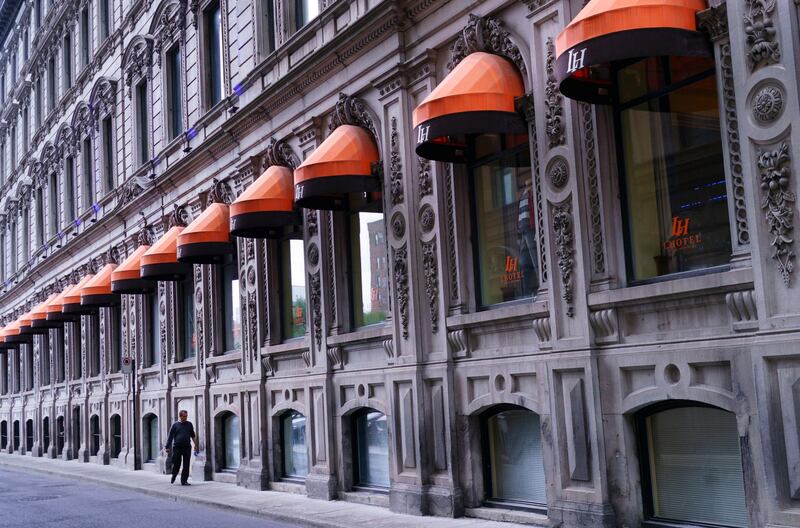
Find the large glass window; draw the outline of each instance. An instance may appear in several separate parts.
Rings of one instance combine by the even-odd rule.
[[[223,267],[222,271],[223,279],[224,303],[223,319],[224,335],[224,347],[225,351],[241,350],[242,342],[242,335],[241,304],[238,268],[236,260],[232,258]]]
[[[58,230],[60,219],[59,220],[58,187],[58,177],[56,173],[51,173],[49,181],[49,232],[50,237],[54,237]]]
[[[489,462],[488,471],[489,481],[487,498],[493,500],[529,503],[542,506],[546,504],[546,491],[541,440],[541,433],[539,416],[533,412],[519,408],[514,408],[495,413],[487,419],[487,433]]]
[[[388,426],[386,416],[382,413],[367,408],[354,416],[355,434],[355,482],[357,486],[376,487],[389,487],[389,479]]]
[[[307,317],[306,282],[304,251],[304,244],[302,238],[292,238],[282,240],[281,245],[282,298],[283,330],[284,340],[304,336],[306,332]]]
[[[65,93],[71,89],[73,84],[72,65],[72,42],[71,35],[68,31],[64,38],[63,45],[63,92]]]
[[[295,31],[298,30],[304,26],[319,15],[319,0],[294,0],[294,27]]]
[[[100,11],[99,15],[100,21],[99,27],[100,37],[100,41],[105,40],[110,35],[111,27],[111,0],[100,0]]]
[[[238,468],[240,463],[240,425],[238,416],[229,412],[223,419],[223,437],[224,459],[224,469],[232,470]]]
[[[158,418],[152,414],[145,417],[144,453],[145,462],[154,462],[158,457],[160,446],[158,427]]]
[[[617,72],[618,98],[615,115],[617,120],[619,154],[622,159],[626,237],[629,276],[633,281],[727,264],[731,253],[731,242],[714,65],[706,59],[664,57],[645,59],[623,67]]]
[[[283,455],[283,468],[285,477],[294,477],[305,478],[308,473],[308,454],[306,440],[306,419],[304,415],[294,411],[290,411],[282,416],[281,421],[281,428]]]
[[[114,159],[113,128],[111,115],[102,120],[102,136],[105,190],[106,194],[115,188]]]
[[[111,337],[111,356],[109,357],[110,369],[111,372],[117,372],[121,371],[123,353],[122,334],[122,326],[121,309],[118,307],[113,307],[109,309],[110,320],[112,328]]]
[[[148,109],[147,86],[146,81],[141,81],[136,87],[136,117],[138,148],[137,159],[139,167],[150,160],[149,149],[149,114]]]
[[[90,209],[94,201],[94,183],[93,160],[93,156],[92,145],[90,137],[86,137],[83,141],[82,153],[83,157],[82,161],[83,177],[83,206],[84,210]]]
[[[536,217],[534,209],[534,199],[527,141],[512,147],[508,138],[493,135],[476,138],[473,150],[478,161],[471,168],[472,213],[474,234],[473,241],[478,298],[478,305],[484,306],[533,297],[539,285],[538,253],[536,235]]]
[[[179,357],[183,360],[194,358],[197,352],[197,340],[195,318],[194,293],[194,285],[191,275],[178,284],[178,293],[180,297],[180,308],[179,312],[181,320],[181,333],[183,354]]]
[[[65,223],[73,221],[77,216],[75,209],[75,163],[73,157],[66,157],[65,162],[64,201],[64,209]]]
[[[117,413],[110,418],[111,453],[110,454],[111,458],[116,458],[120,455],[122,446],[121,417]]]
[[[214,2],[204,11],[205,25],[205,30],[206,78],[207,98],[208,108],[212,107],[222,99],[224,90],[222,67],[223,45],[222,38],[221,15],[220,6],[218,2]]]
[[[173,139],[179,136],[183,131],[182,108],[181,81],[181,51],[179,46],[175,44],[166,54],[166,62],[167,106],[169,138]]]
[[[259,10],[257,23],[259,50],[261,57],[265,57],[274,50],[275,44],[275,30],[274,17],[275,13],[274,4],[274,0],[259,0],[257,5]]]
[[[645,452],[640,457],[645,467],[645,475],[642,479],[645,496],[645,507],[649,516],[664,520],[735,527],[748,527],[748,520],[743,479],[743,473],[736,418],[733,414],[713,407],[695,406],[681,406],[655,412],[639,422]]]
[[[388,254],[385,236],[384,218],[380,201],[376,201],[366,208],[351,214],[349,227],[350,247],[351,301],[354,327],[360,327],[383,322],[388,316],[390,299],[389,290]]]
[[[154,366],[160,364],[161,352],[160,329],[160,310],[159,297],[157,292],[153,292],[146,296],[148,319],[148,330],[150,334],[149,345],[149,359],[147,363],[148,366]]]
[[[89,9],[87,5],[81,12],[81,22],[80,26],[81,36],[81,50],[82,66],[87,66],[91,60],[89,30]]]
[[[55,107],[55,104],[57,96],[56,91],[57,84],[56,83],[56,74],[55,57],[51,57],[50,61],[49,61],[47,77],[48,77],[48,112],[52,112]]]

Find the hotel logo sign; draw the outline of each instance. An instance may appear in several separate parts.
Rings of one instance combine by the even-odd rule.
[[[567,73],[571,74],[575,72],[584,68],[585,55],[587,50],[585,47],[579,50],[570,49],[568,53]]]
[[[418,133],[417,142],[418,144],[423,143],[428,141],[430,125],[425,126],[419,126],[417,133]]]
[[[519,258],[506,255],[505,268],[501,281],[505,285],[517,283],[523,279],[523,273],[519,268]]]
[[[663,249],[667,251],[682,251],[694,248],[701,243],[701,235],[698,233],[690,234],[690,218],[682,218],[678,216],[674,216],[672,220],[671,232],[671,236],[667,241],[663,243]]]

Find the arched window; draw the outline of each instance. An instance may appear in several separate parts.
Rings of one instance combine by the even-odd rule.
[[[0,423],[0,450],[6,450],[8,446],[8,424],[5,420]]]
[[[111,448],[110,456],[113,458],[117,458],[121,452],[122,445],[121,422],[120,415],[116,414],[111,417],[110,422]]]
[[[362,487],[387,488],[390,482],[389,475],[388,428],[386,416],[381,412],[367,408],[356,413],[353,418],[355,435],[354,450],[354,485]]]
[[[81,424],[81,408],[78,406],[74,406],[72,412],[72,425],[71,429],[72,437],[71,445],[72,453],[71,451],[72,458],[78,459],[79,455],[79,451],[81,446],[81,433],[82,429]]]
[[[43,443],[42,448],[44,453],[46,454],[49,448],[50,444],[50,422],[49,417],[44,417],[42,425],[43,433]]]
[[[640,447],[639,456],[642,473],[641,477],[645,515],[652,519],[732,527],[748,527],[748,520],[743,480],[743,474],[736,419],[732,413],[713,407],[686,401],[652,406],[640,413],[637,420],[637,434]]]
[[[143,435],[144,439],[144,458],[146,462],[154,462],[158,457],[160,447],[158,427],[158,417],[152,414],[148,414],[144,419]]]
[[[281,418],[281,431],[283,455],[283,476],[289,478],[305,478],[308,473],[308,452],[306,440],[306,420],[305,416],[295,411],[291,411],[284,414]]]
[[[101,437],[100,434],[100,427],[99,418],[96,414],[90,417],[90,456],[95,456],[99,453]]]
[[[484,451],[489,459],[484,462],[487,492],[486,496],[487,502],[510,502],[537,507],[544,507],[546,503],[546,489],[541,439],[540,419],[536,413],[520,407],[510,406],[503,406],[491,410],[485,417]]]
[[[56,430],[56,455],[60,457],[63,453],[64,446],[65,442],[65,430],[64,417],[60,415],[57,419]]]
[[[28,419],[25,424],[26,440],[25,449],[29,452],[31,451],[34,443],[34,425],[32,419]]]
[[[13,451],[18,451],[20,447],[20,425],[19,421],[13,421]]]
[[[240,425],[238,416],[232,413],[227,413],[221,418],[222,452],[223,455],[220,460],[222,463],[222,469],[229,470],[234,470],[239,467],[240,459]]]

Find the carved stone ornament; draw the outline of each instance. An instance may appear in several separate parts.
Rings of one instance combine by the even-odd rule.
[[[404,202],[404,192],[402,168],[402,159],[400,151],[400,144],[396,117],[391,117],[390,148],[390,192],[392,205],[397,205]]]
[[[595,136],[595,122],[593,110],[593,106],[585,103],[580,103],[579,107],[581,112],[583,131],[583,138],[586,167],[586,178],[589,190],[592,262],[594,272],[600,274],[606,272],[605,259],[604,238],[599,183],[599,173],[597,165],[597,158]]]
[[[783,90],[778,86],[774,84],[770,84],[760,88],[755,94],[752,99],[752,109],[754,117],[759,123],[766,124],[773,121],[779,117],[782,112],[784,104],[784,97]]]
[[[439,290],[438,273],[438,266],[436,246],[436,240],[435,239],[422,243],[423,265],[423,270],[425,281],[425,291],[430,313],[432,334],[438,331],[439,310],[438,307]]]
[[[307,209],[305,217],[306,223],[306,227],[309,237],[312,237],[318,234],[318,227],[317,210]]]
[[[433,209],[429,204],[424,204],[420,210],[419,214],[419,218],[420,226],[423,232],[424,233],[428,233],[433,230],[435,223],[435,213]]]
[[[550,182],[555,189],[561,189],[565,187],[569,179],[569,168],[566,159],[561,156],[557,156],[552,159],[548,166],[547,173]]]
[[[503,28],[502,22],[498,19],[491,17],[481,17],[470,14],[466,25],[450,50],[450,60],[447,65],[448,71],[452,71],[467,55],[478,51],[492,53],[506,57],[514,63],[524,76],[527,72],[527,68],[523,59],[523,55],[511,38],[509,32]]]
[[[329,130],[331,131],[344,124],[360,126],[370,131],[377,144],[381,144],[378,140],[379,136],[373,119],[368,110],[366,105],[362,99],[342,93],[339,93],[339,99],[335,106],[329,126]]]
[[[731,55],[731,45],[729,41],[725,41],[720,44],[719,51],[719,66],[721,74],[722,96],[725,114],[726,135],[728,144],[729,163],[731,174],[732,194],[735,216],[737,241],[740,246],[749,245],[749,227],[741,151],[741,143],[739,133],[739,124],[737,108],[737,102]]]
[[[791,275],[793,271],[795,254],[793,250],[793,218],[796,196],[790,189],[790,179],[791,173],[789,148],[788,143],[784,142],[773,150],[759,150],[757,163],[760,172],[762,196],[761,207],[765,214],[765,218],[769,232],[772,237],[771,244],[773,249],[772,258],[777,262],[778,270],[786,286],[790,284]]]
[[[168,218],[168,228],[179,226],[186,227],[189,219],[188,214],[185,208],[175,203],[173,211]]]
[[[122,186],[118,187],[116,191],[117,199],[116,208],[121,208],[131,202],[141,194],[145,190],[150,188],[154,185],[153,180],[150,176],[144,175],[140,176],[134,176],[125,181]]]
[[[431,169],[430,161],[426,159],[418,157],[418,187],[420,198],[431,195],[433,191]]]
[[[316,243],[310,243],[307,252],[307,258],[309,262],[312,266],[316,266],[319,261],[319,251],[318,247]]]
[[[309,300],[311,305],[313,321],[313,335],[315,343],[318,348],[321,346],[322,335],[321,298],[321,292],[320,275],[318,271],[317,273],[309,274],[310,296]]]
[[[392,250],[393,254],[393,278],[401,325],[402,337],[407,340],[409,333],[408,329],[409,319],[409,315],[408,254],[407,247],[404,243],[401,247]]]
[[[168,46],[180,36],[182,38],[182,32],[185,25],[185,14],[183,9],[176,3],[172,9],[165,9],[160,15],[156,32],[154,44],[154,50],[157,61],[160,65],[161,51]]]
[[[772,16],[777,0],[745,0],[745,13],[744,17],[747,51],[750,61],[751,70],[779,62],[781,58],[779,42],[776,37],[777,31]]]
[[[555,61],[556,59],[554,42],[552,37],[548,37],[546,41],[546,78],[545,93],[546,119],[545,130],[548,140],[549,147],[552,148],[563,144],[565,140],[564,134],[565,130],[563,119],[563,107],[562,105],[563,97],[560,92],[554,71]]]
[[[152,245],[154,241],[154,237],[152,228],[148,224],[146,219],[142,213],[142,226],[139,231],[137,235],[137,245],[141,246],[144,245]]]
[[[723,2],[718,6],[703,10],[697,13],[698,28],[706,32],[711,40],[715,42],[727,37],[729,33],[728,26],[727,3]]]
[[[212,180],[212,184],[207,197],[208,204],[217,203],[230,204],[233,200],[233,194],[229,185],[224,181],[213,178]]]
[[[124,68],[125,72],[125,81],[129,88],[129,97],[132,97],[134,82],[143,78],[150,79],[152,63],[152,38],[140,37],[138,41],[131,44],[132,48],[127,54],[126,60]]]
[[[574,256],[574,223],[570,198],[553,208],[553,219],[554,243],[556,250],[557,261],[562,282],[562,297],[566,304],[566,314],[570,317],[574,317],[574,279],[573,274],[575,265]]]
[[[299,159],[294,153],[289,144],[282,140],[277,141],[273,138],[270,142],[265,153],[268,166],[283,166],[295,170],[299,164]]]
[[[401,240],[405,234],[406,230],[406,224],[405,219],[402,213],[399,211],[392,215],[391,226],[392,233],[396,240]]]

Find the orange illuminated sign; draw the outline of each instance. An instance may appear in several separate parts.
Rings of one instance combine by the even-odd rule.
[[[690,218],[682,218],[675,216],[672,221],[671,238],[663,243],[663,249],[667,251],[682,251],[693,248],[701,243],[701,235],[698,233],[694,234],[690,234],[689,226],[690,222]]]

